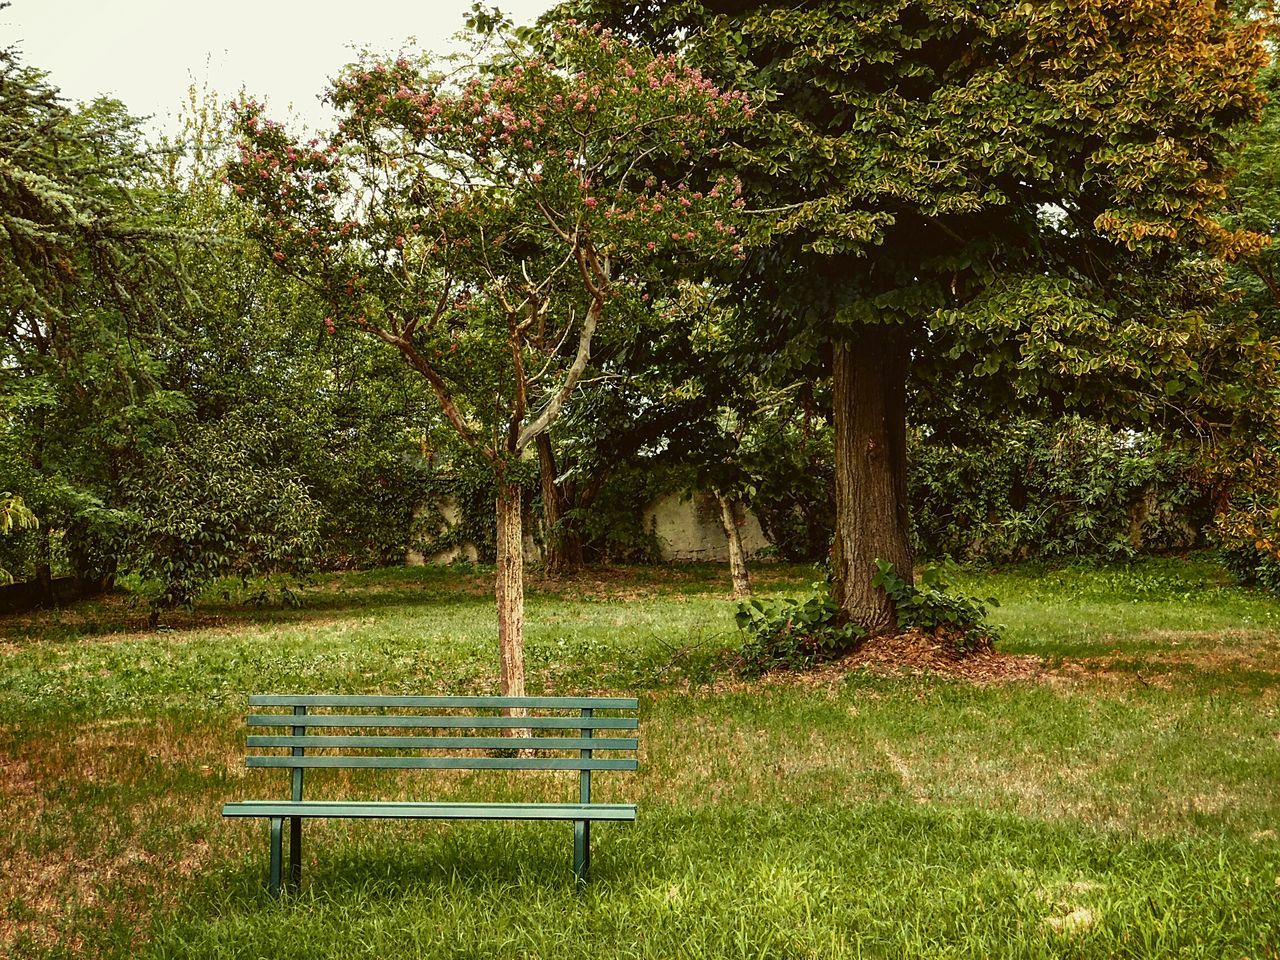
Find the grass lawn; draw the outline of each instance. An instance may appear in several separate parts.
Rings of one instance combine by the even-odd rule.
[[[1005,650],[1044,657],[1038,678],[984,687],[930,676],[820,675],[739,682],[716,665],[735,638],[724,570],[708,567],[608,571],[560,588],[534,584],[527,611],[530,693],[640,693],[641,771],[596,776],[597,800],[638,803],[637,823],[595,827],[591,886],[574,888],[568,824],[308,822],[303,889],[276,903],[266,895],[266,823],[222,821],[224,800],[286,797],[287,773],[243,768],[245,695],[252,691],[429,693],[493,692],[496,660],[489,574],[418,568],[324,577],[305,592],[303,607],[248,607],[229,596],[148,632],[144,612],[116,598],[0,623],[0,956],[327,958],[1003,957],[1280,958],[1280,602],[1232,587],[1212,562],[1163,560],[1122,568],[1020,568],[966,573],[961,588],[999,598]],[[438,772],[383,775],[374,789],[385,799],[574,799],[576,775]],[[761,593],[798,592],[814,575],[804,567],[758,569]],[[308,797],[336,796],[365,782],[318,770],[308,776]]]

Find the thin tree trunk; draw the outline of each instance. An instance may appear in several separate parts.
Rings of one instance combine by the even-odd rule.
[[[835,447],[836,527],[833,554],[833,596],[847,617],[873,634],[888,632],[897,627],[894,606],[883,590],[872,586],[877,560],[887,560],[904,580],[913,578],[906,491],[906,348],[893,325],[863,327],[855,339],[835,342],[833,360],[833,391]]]
[[[496,595],[499,643],[501,692],[503,696],[521,697],[525,696],[525,680],[523,638],[524,604],[523,581],[523,536],[520,486],[500,481],[496,505],[497,523],[496,549],[497,563]]]
[[[544,550],[544,572],[550,578],[556,579],[571,575],[579,570],[583,562],[583,553],[581,540],[576,531],[570,527],[566,513],[570,505],[564,491],[556,481],[557,466],[549,435],[545,432],[536,437],[539,465],[545,529]]]
[[[742,544],[741,532],[736,509],[736,502],[729,497],[717,495],[721,513],[721,517],[727,540],[729,561],[734,599],[739,599],[751,596],[752,591],[745,554]]]

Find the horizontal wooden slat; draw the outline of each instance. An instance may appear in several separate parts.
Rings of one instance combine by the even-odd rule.
[[[354,756],[303,756],[274,755],[246,757],[246,766],[253,767],[295,768],[342,768],[417,769],[606,770],[637,770],[638,762],[634,759],[611,758],[481,757]]]
[[[254,694],[249,696],[249,706],[361,707],[368,708],[396,707],[400,708],[553,709],[637,709],[639,701],[635,698],[597,697],[511,697],[489,696],[409,696],[387,695],[316,695]]]
[[[530,737],[524,738],[471,736],[465,737],[440,737],[425,735],[403,736],[365,735],[353,736],[296,735],[249,735],[246,742],[249,747],[392,749],[426,750],[431,749],[490,749],[559,750],[636,751],[639,741],[634,738],[606,737],[581,738],[561,737]]]
[[[267,801],[244,801],[225,805],[222,812],[225,817],[272,817],[341,818],[566,820],[596,820],[631,821],[636,819],[636,806],[624,804],[508,804],[320,801],[285,802]]]
[[[247,717],[248,726],[291,727],[344,727],[369,728],[388,727],[411,728],[565,729],[639,729],[639,720],[635,717],[557,717],[451,716],[439,716],[312,714],[303,715],[283,714],[254,714]]]

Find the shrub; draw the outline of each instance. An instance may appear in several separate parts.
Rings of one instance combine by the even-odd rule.
[[[830,594],[827,582],[813,583],[808,595],[800,599],[784,598],[768,601],[755,598],[739,602],[735,618],[739,629],[748,634],[748,638],[740,648],[737,671],[744,676],[755,677],[775,669],[806,669],[839,656],[850,649],[866,633],[856,623],[840,623],[840,608]]]
[[[1243,585],[1258,587],[1275,594],[1280,594],[1280,560],[1272,553],[1249,546],[1239,546],[1222,550],[1221,554],[1224,564],[1235,579]]]
[[[1055,421],[1019,420],[993,426],[986,436],[956,444],[919,432],[912,438],[910,482],[914,541],[918,554],[995,562],[1089,556],[1126,560],[1139,552],[1193,546],[1210,518],[1209,503],[1193,477],[1194,454],[1153,434],[1119,432],[1077,416]]]
[[[1280,593],[1280,443],[1268,436],[1260,436],[1239,446],[1220,448],[1210,464],[1210,470],[1219,488],[1219,512],[1215,520],[1213,539],[1220,548],[1224,562],[1236,579],[1244,585],[1260,587],[1274,593]]]
[[[306,564],[317,547],[319,510],[308,491],[291,470],[271,460],[269,438],[252,429],[218,425],[195,428],[188,440],[160,449],[125,485],[129,509],[121,567],[148,585],[154,619],[159,609],[190,605],[203,588],[221,575],[248,576],[298,568]]]
[[[953,638],[961,649],[969,649],[988,644],[998,638],[998,628],[987,622],[988,608],[1000,605],[995,598],[982,599],[950,591],[950,578],[957,566],[951,560],[924,567],[918,584],[905,581],[886,560],[876,560],[877,570],[872,583],[885,591],[895,604],[898,628],[904,630],[913,628]]]
[[[640,463],[621,467],[611,474],[590,506],[574,517],[582,533],[589,558],[601,563],[661,563],[661,543],[651,527],[645,523],[645,508],[661,495],[678,491],[687,481],[683,473],[659,466]]]

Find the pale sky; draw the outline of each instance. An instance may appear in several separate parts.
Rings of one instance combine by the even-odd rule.
[[[290,104],[298,118],[312,128],[327,127],[327,114],[317,99],[330,77],[353,58],[352,47],[398,50],[414,37],[418,48],[440,51],[449,49],[449,38],[461,29],[472,0],[361,0],[341,3],[334,0],[219,0],[215,3],[194,3],[189,0],[16,0],[0,13],[0,45],[17,44],[25,64],[49,71],[53,82],[70,101],[89,100],[102,93],[121,99],[134,115],[152,115],[154,129],[166,130],[193,80],[228,99],[241,90],[268,102],[274,115],[283,116]],[[498,5],[518,23],[528,22],[551,6],[553,0],[486,0],[486,6]]]

